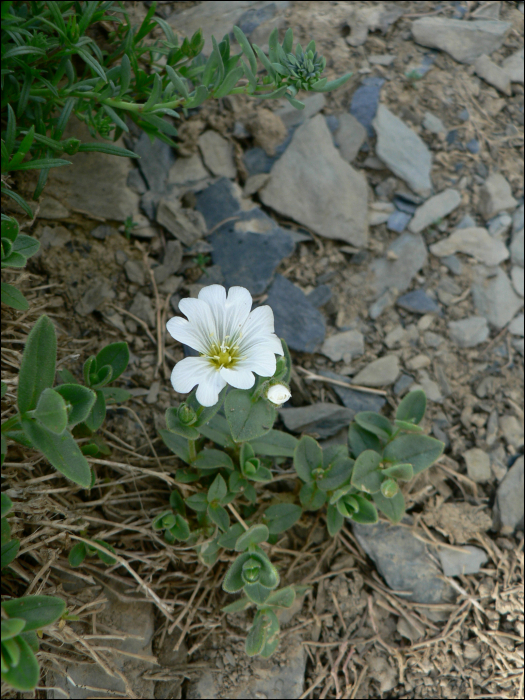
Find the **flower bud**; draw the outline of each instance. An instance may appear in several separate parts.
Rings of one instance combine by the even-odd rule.
[[[388,498],[392,498],[396,495],[399,490],[399,487],[397,483],[394,479],[387,479],[381,483],[381,492],[384,497]]]
[[[182,403],[178,408],[177,415],[182,424],[186,425],[190,425],[196,421],[197,416],[194,410],[186,403]]]
[[[279,406],[286,402],[291,397],[291,393],[289,389],[286,385],[282,384],[275,384],[269,388],[266,395],[267,399],[276,405]]]

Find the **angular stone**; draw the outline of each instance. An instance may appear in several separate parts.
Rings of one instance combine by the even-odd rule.
[[[135,296],[132,304],[129,310],[132,314],[146,323],[152,329],[155,325],[155,314],[150,298],[138,291]]]
[[[164,256],[162,264],[154,269],[154,275],[157,284],[165,283],[173,274],[179,270],[182,262],[183,252],[181,243],[177,240],[167,242]],[[175,289],[169,292],[173,294]]]
[[[40,243],[40,247],[34,257],[36,258],[51,247],[60,247],[64,246],[71,240],[72,236],[69,230],[62,226],[56,226],[52,227],[48,226],[44,226],[40,233],[39,239]]]
[[[269,173],[262,173],[248,177],[244,185],[243,192],[244,197],[248,197],[259,191],[268,181],[270,177]]]
[[[508,73],[490,60],[489,56],[483,55],[476,59],[474,66],[476,74],[488,83],[507,95],[512,95],[511,82]]]
[[[323,117],[318,115],[298,128],[284,155],[273,165],[270,181],[260,192],[261,200],[269,207],[307,226],[323,236],[341,240],[360,247],[366,245],[368,235],[367,216],[367,204],[368,192],[366,180],[363,174],[356,171],[341,158],[333,143],[330,132]],[[312,143],[317,145],[312,151]]]
[[[520,423],[514,415],[505,415],[500,418],[500,427],[508,444],[517,449],[523,446],[524,438],[524,429],[523,424]]]
[[[234,216],[240,210],[240,201],[236,194],[233,183],[225,178],[221,179],[200,192],[196,194],[197,201],[196,208],[204,217],[208,230],[212,229],[227,218]]]
[[[484,54],[490,55],[493,51],[501,47],[512,24],[495,20],[480,20],[468,21],[438,17],[422,17],[412,23],[412,33],[415,41],[423,46],[440,49],[448,53],[457,61],[463,63],[472,63],[480,56]]]
[[[374,272],[376,293],[380,296],[388,289],[394,288],[401,292],[406,290],[411,284],[413,279],[426,263],[428,256],[426,246],[421,234],[413,234],[405,232],[389,246],[388,252],[393,253],[397,259],[391,259],[387,256],[372,262],[370,268]]]
[[[140,286],[144,286],[145,282],[145,275],[143,266],[141,262],[136,260],[128,260],[124,266],[127,278],[129,279],[129,281]]]
[[[284,408],[279,410],[279,414],[287,429],[293,432],[298,432],[312,434],[321,438],[327,438],[337,433],[342,428],[347,427],[353,419],[355,412],[347,408],[331,403],[320,403],[297,408]]]
[[[95,238],[99,240],[105,240],[109,236],[117,233],[117,229],[111,226],[105,224],[101,224],[93,229],[90,233]]]
[[[479,573],[480,567],[488,561],[488,557],[486,553],[483,549],[470,545],[461,548],[464,551],[451,550],[443,548],[439,548],[438,552],[444,575],[451,577]]]
[[[247,288],[253,296],[264,292],[272,280],[275,270],[282,260],[294,251],[295,246],[289,233],[275,224],[273,220],[258,208],[247,212],[238,213],[240,220],[227,222],[217,229],[210,237],[210,241],[213,246],[212,257],[213,263],[220,266],[227,287],[232,286],[241,286]]]
[[[236,169],[233,156],[233,144],[215,131],[209,130],[200,135],[198,141],[199,147],[205,164],[214,175],[231,179],[236,178]]]
[[[492,237],[498,238],[505,240],[508,232],[512,224],[512,219],[506,212],[502,212],[499,214],[488,222],[487,221],[487,226],[489,233]]]
[[[376,523],[367,525],[352,523],[352,530],[360,545],[375,563],[379,572],[392,590],[411,591],[410,595],[403,595],[403,598],[413,602],[434,604],[454,600],[453,590],[441,577],[441,571],[426,545],[413,535],[410,528],[411,519],[408,515],[403,520],[404,525],[393,525],[383,520]]]
[[[351,330],[344,332],[335,334],[329,337],[323,344],[321,352],[335,362],[339,361],[343,359],[346,363],[350,363],[351,359],[364,354],[364,338],[363,334],[355,330]]]
[[[398,233],[402,233],[410,222],[412,217],[411,214],[401,211],[395,210],[389,217],[387,223],[387,228]]]
[[[376,154],[388,167],[395,175],[404,180],[413,191],[425,197],[430,194],[432,187],[430,176],[432,161],[432,155],[428,148],[421,138],[400,119],[389,111],[384,105],[380,103],[373,124],[377,135]]]
[[[187,246],[191,246],[202,234],[188,217],[187,217],[179,203],[173,200],[169,200],[161,199],[157,209],[156,220],[174,236]]]
[[[326,329],[324,317],[309,301],[301,290],[281,275],[276,275],[275,279],[268,292],[268,297],[265,303],[273,309],[275,324],[275,332],[279,337],[283,337],[290,348],[300,352],[315,352],[324,340]]]
[[[39,205],[38,218],[54,220],[66,219],[71,216],[70,212],[58,201],[52,197],[46,195],[42,197],[42,200]]]
[[[82,316],[87,316],[100,306],[106,299],[114,299],[116,295],[109,283],[109,281],[103,278],[95,278],[88,286],[84,292],[80,301],[76,304],[75,309],[78,314]]]
[[[396,355],[387,355],[376,360],[370,363],[355,376],[353,381],[356,385],[360,385],[372,387],[378,387],[387,386],[395,383],[400,373],[399,361]]]
[[[350,113],[340,114],[338,119],[339,125],[335,133],[335,140],[342,156],[347,162],[351,163],[355,158],[366,139],[367,132],[364,126]]]
[[[509,325],[509,331],[512,335],[521,336],[523,337],[525,332],[524,325],[524,315],[525,314],[521,313],[513,319]]]
[[[523,47],[505,59],[502,64],[502,68],[508,76],[511,82],[515,82],[524,85],[524,49]]]
[[[171,147],[167,144],[156,138],[152,144],[148,136],[144,131],[132,149],[141,157],[138,161],[138,165],[145,179],[150,190],[162,194],[165,190],[169,172],[175,160],[175,156]]]
[[[512,195],[512,191],[510,185],[501,173],[492,173],[486,180],[480,191],[479,203],[480,201],[480,211],[486,220],[491,218],[502,210],[512,210],[517,206],[517,202]]]
[[[308,301],[312,304],[317,308],[320,308],[327,304],[332,298],[332,291],[330,287],[326,284],[322,284],[317,287],[311,292],[307,295]]]
[[[522,297],[524,296],[524,268],[516,265],[512,267],[511,273],[511,277],[514,288],[518,294]]]
[[[489,324],[499,330],[509,323],[523,304],[523,300],[514,291],[507,275],[502,269],[498,268],[495,277],[485,277],[478,273],[476,282],[472,287],[472,293],[476,310],[485,317]]]
[[[456,255],[448,255],[450,256],[445,256],[441,258],[441,262],[455,275],[461,275],[463,271],[463,265],[459,259]]]
[[[461,202],[461,195],[456,189],[449,188],[430,198],[421,206],[417,209],[413,218],[409,225],[409,230],[413,233],[418,233],[424,230],[428,226],[443,218],[457,208]]]
[[[474,316],[457,321],[450,321],[448,325],[452,341],[461,347],[474,347],[486,341],[489,335],[489,330],[486,318],[478,316]]]
[[[468,476],[477,483],[483,483],[490,480],[492,476],[490,465],[490,456],[480,448],[473,448],[466,451],[464,455]]]
[[[201,159],[200,154],[196,153],[187,158],[179,157],[169,170],[168,183],[175,185],[184,185],[198,182],[210,176],[209,173],[204,166]]]
[[[378,108],[381,88],[385,81],[384,79],[376,76],[369,76],[362,79],[361,83],[352,96],[349,111],[366,130],[371,138],[374,134],[372,126]]]
[[[510,250],[512,262],[524,268],[524,230],[523,228],[517,232],[513,234],[512,241],[510,246]]]
[[[385,54],[374,54],[368,56],[368,60],[371,65],[375,65],[388,66],[392,65],[395,59],[395,55]]]
[[[448,238],[440,241],[430,246],[430,252],[438,257],[448,256],[460,252],[471,256],[485,265],[494,267],[509,257],[509,251],[501,239],[491,237],[486,228],[476,227],[470,228],[456,229]]]
[[[441,119],[432,113],[427,111],[424,116],[422,124],[424,128],[432,133],[437,134],[446,134],[447,130]]]
[[[368,221],[370,226],[374,226],[388,222],[390,215],[396,210],[393,204],[389,202],[374,202],[370,204],[368,216]]]
[[[395,302],[397,295],[397,290],[393,288],[384,292],[369,308],[368,312],[371,319],[375,320],[387,309],[393,306]]]
[[[440,313],[440,306],[430,297],[425,292],[423,289],[418,289],[404,295],[397,300],[397,305],[406,310],[413,313],[425,314],[430,313]]]
[[[494,521],[494,527],[504,535],[512,534],[516,528],[523,530],[524,524],[524,503],[523,499],[524,481],[524,457],[520,456],[515,462],[499,486],[496,495],[496,500],[493,511]]]
[[[137,194],[141,195],[145,193],[148,189],[146,182],[140,171],[138,167],[132,169],[129,173],[127,179],[127,186],[133,191]]]
[[[386,402],[384,396],[376,394],[368,393],[354,389],[350,387],[346,388],[338,384],[330,384],[338,396],[346,407],[352,410],[356,413],[363,411],[370,411],[379,412]],[[321,371],[320,374],[325,377],[349,383],[348,378],[330,371]]]
[[[279,116],[287,128],[299,125],[310,119],[323,109],[326,104],[326,99],[323,93],[313,93],[301,99],[305,106],[302,110],[298,110],[287,101],[283,106],[278,108],[274,113]]]

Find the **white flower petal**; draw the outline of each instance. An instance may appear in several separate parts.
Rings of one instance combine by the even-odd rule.
[[[185,344],[201,353],[206,353],[207,345],[203,340],[200,333],[197,330],[189,321],[181,317],[173,317],[167,322],[166,326],[168,331],[173,338],[181,343]]]
[[[199,383],[196,394],[197,401],[203,406],[207,407],[215,405],[218,400],[220,391],[225,387],[226,381],[221,376],[220,372],[213,368],[211,373],[208,375],[206,380]]]
[[[255,378],[252,372],[247,369],[228,369],[224,368],[220,370],[221,377],[230,385],[239,389],[249,389],[255,384]]]
[[[211,343],[221,342],[217,335],[215,320],[210,307],[203,299],[186,298],[179,301],[179,310],[186,316],[200,338],[200,339],[208,348]]]
[[[217,372],[207,359],[203,357],[188,357],[176,363],[171,375],[171,382],[176,392],[183,393],[187,393],[191,391],[196,384],[206,380],[211,371]]]
[[[244,324],[249,317],[252,304],[252,297],[248,290],[242,287],[230,287],[228,294],[228,298],[226,304],[226,311],[225,334],[235,339],[241,331],[244,335]]]
[[[215,325],[219,342],[223,340],[224,336],[226,302],[226,291],[224,287],[217,284],[215,284],[202,288],[198,295],[198,299],[203,301],[208,304],[215,322]]]
[[[249,354],[239,362],[237,364],[235,369],[248,369],[264,377],[271,377],[275,373],[276,367],[276,360],[274,352],[267,346],[265,347],[261,345],[251,349]]]

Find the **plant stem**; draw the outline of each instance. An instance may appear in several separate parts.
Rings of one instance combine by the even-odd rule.
[[[1,426],[1,431],[4,432],[11,429],[20,419],[21,418],[20,414],[16,414],[16,415],[5,421]]]
[[[196,441],[194,440],[188,440],[189,446],[189,458],[191,463],[194,463],[196,459],[197,455],[196,446]]]

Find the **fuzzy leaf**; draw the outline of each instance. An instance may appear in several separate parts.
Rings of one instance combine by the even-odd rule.
[[[305,482],[311,482],[313,479],[312,472],[323,465],[323,455],[322,450],[316,440],[309,436],[303,436],[299,441],[294,451],[294,467],[299,477]]]
[[[268,541],[269,532],[268,527],[263,524],[257,524],[252,526],[238,538],[235,544],[235,550],[239,552],[245,551],[251,545],[255,545]]]
[[[39,397],[44,389],[52,387],[55,375],[56,359],[56,336],[53,324],[47,316],[43,315],[38,320],[33,327],[28,336],[25,346],[19,374],[18,393],[18,406],[20,413],[24,413],[35,408]]]
[[[379,467],[382,458],[380,454],[372,450],[366,450],[359,455],[354,464],[351,479],[351,484],[356,488],[364,491],[368,493],[374,493],[380,490],[381,486],[381,473]]]
[[[42,628],[56,621],[63,613],[65,609],[65,602],[61,599],[57,597],[44,595],[29,595],[22,598],[2,602],[2,607],[6,613],[10,618],[19,618],[26,621],[25,632]]]
[[[409,392],[403,399],[399,405],[396,414],[396,420],[403,421],[419,424],[424,416],[426,409],[426,396],[423,390],[415,390]]]
[[[387,441],[391,436],[393,431],[391,423],[383,416],[377,413],[370,411],[356,413],[355,420],[359,426],[371,433],[375,434],[382,440]]]
[[[442,454],[444,447],[444,443],[425,435],[411,434],[405,434],[396,438],[385,448],[383,456],[385,461],[407,463],[412,464],[415,475],[432,465]]]
[[[401,491],[398,491],[396,495],[391,498],[386,498],[380,491],[372,495],[372,497],[376,505],[383,514],[394,524],[400,522],[405,512],[405,503],[403,495]]]
[[[265,399],[261,398],[254,402],[247,391],[235,389],[227,394],[225,401],[225,412],[233,439],[237,442],[249,441],[267,434],[272,427],[276,417],[276,411]]]
[[[267,522],[268,528],[270,534],[278,534],[287,530],[293,526],[300,518],[302,514],[302,508],[298,505],[290,503],[280,503],[271,506],[265,510],[264,515]]]

